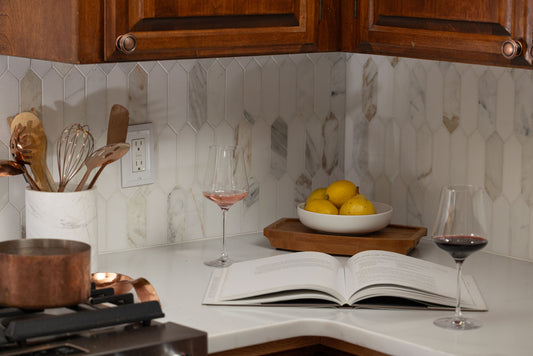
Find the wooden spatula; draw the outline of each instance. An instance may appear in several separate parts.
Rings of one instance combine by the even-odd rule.
[[[114,143],[122,143],[126,142],[129,120],[129,113],[127,109],[119,104],[116,104],[112,106],[109,118],[108,128],[107,135],[107,145]]]

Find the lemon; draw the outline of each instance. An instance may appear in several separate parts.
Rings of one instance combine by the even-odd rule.
[[[338,215],[338,209],[329,201],[325,199],[316,199],[309,202],[309,203],[305,205],[305,210],[317,213],[336,215]]]
[[[316,189],[308,196],[306,200],[306,203],[307,205],[310,201],[320,199],[327,199],[326,190],[326,188],[319,188],[317,189]]]
[[[358,194],[358,188],[353,182],[346,180],[339,180],[334,182],[329,185],[326,191],[329,201],[333,203],[338,209],[349,199],[353,197]]]
[[[340,211],[340,215],[367,215],[376,214],[375,208],[372,203],[360,194],[353,197],[348,200],[341,206]]]

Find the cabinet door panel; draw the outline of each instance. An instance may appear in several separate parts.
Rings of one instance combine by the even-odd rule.
[[[198,16],[236,15],[270,14],[293,13],[298,12],[299,1],[288,0],[266,1],[232,0],[204,0],[188,1],[182,0],[180,1],[158,1],[154,2],[156,17],[168,17],[169,15],[177,17]]]
[[[422,58],[503,65],[529,66],[531,57],[526,45],[531,43],[530,33],[527,29],[528,13],[525,0],[410,0],[362,0],[361,7],[362,16],[360,30],[360,42],[357,49],[364,52]],[[504,41],[509,39],[516,40],[522,44],[522,55],[510,60],[503,57],[501,47]]]
[[[309,50],[315,49],[316,25],[316,5],[314,0],[282,0],[278,1],[260,0],[251,1],[239,0],[203,0],[199,1],[181,0],[107,0],[106,5],[105,34],[105,59],[109,61],[124,59],[152,59],[213,55],[254,54]],[[124,54],[117,50],[116,45],[117,36],[129,34],[136,39],[136,48],[131,54]]]
[[[500,4],[496,1],[479,0],[459,1],[437,1],[415,0],[403,0],[399,1],[374,1],[376,10],[374,15],[379,14],[386,16],[400,16],[416,18],[420,18],[450,20],[460,20],[471,19],[481,23],[484,22],[498,22],[498,9]]]

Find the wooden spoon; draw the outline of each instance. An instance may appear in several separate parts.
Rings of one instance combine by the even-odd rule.
[[[129,120],[129,113],[127,109],[119,104],[116,104],[112,106],[109,118],[107,136],[107,145],[118,143],[125,143],[127,136]],[[97,172],[91,181],[87,189],[91,189],[94,185],[96,181],[106,165],[102,165]]]
[[[86,167],[86,171],[84,175],[78,185],[75,191],[81,191],[83,188],[90,174],[93,169],[98,168],[111,163],[121,158],[129,149],[130,145],[127,143],[117,143],[113,144],[107,145],[96,150],[89,156],[85,162]]]
[[[23,162],[30,165],[35,181],[40,190],[45,191],[58,191],[55,182],[46,164],[46,149],[47,147],[46,136],[43,125],[33,109],[31,112],[22,112],[18,114],[13,118],[8,118],[8,123],[10,123],[11,137],[10,149],[12,154],[19,163]]]

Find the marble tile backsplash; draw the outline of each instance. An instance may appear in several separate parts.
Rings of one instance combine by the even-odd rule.
[[[199,184],[205,166],[207,147],[213,143],[236,143],[245,147],[251,186],[250,196],[229,210],[227,225],[229,235],[260,231],[280,217],[296,216],[295,206],[314,189],[341,178],[351,179],[372,199],[391,203],[394,208],[393,223],[431,227],[440,187],[450,182],[484,185],[490,198],[492,223],[489,249],[497,253],[533,261],[533,99],[533,79],[530,71],[524,70],[356,54],[331,53],[317,54],[77,65],[0,56],[0,119],[34,107],[42,119],[48,138],[48,164],[58,179],[55,141],[64,127],[75,122],[88,124],[98,147],[105,143],[108,117],[111,106],[117,102],[129,108],[132,124],[152,122],[155,136],[156,183],[127,189],[120,186],[120,164],[115,163],[104,170],[97,184],[98,206],[99,250],[103,252],[183,242],[189,240],[220,237],[221,231],[221,210],[201,195]],[[24,235],[24,179],[20,177],[0,178],[0,241]],[[9,128],[6,123],[0,126],[0,155],[8,159]]]
[[[504,68],[364,55],[346,55],[346,107],[345,176],[357,182],[376,200],[390,203],[394,206],[393,222],[431,228],[437,206],[441,186],[449,183],[478,185],[486,188],[490,204],[491,229],[488,249],[496,253],[533,261],[533,83],[530,71]]]
[[[190,240],[220,237],[222,220],[220,208],[202,196],[199,185],[204,172],[208,145],[215,143],[243,145],[246,152],[251,191],[246,200],[233,206],[227,216],[228,235],[260,231],[281,216],[294,216],[296,203],[303,200],[313,186],[324,185],[343,177],[346,61],[344,53],[326,54],[230,58],[90,65],[73,65],[11,57],[0,56],[0,117],[6,117],[34,108],[42,119],[48,139],[48,164],[57,180],[58,175],[55,143],[62,129],[73,122],[87,124],[95,139],[95,148],[105,144],[108,117],[111,106],[117,103],[129,108],[131,124],[153,123],[155,140],[156,180],[154,184],[130,188],[121,188],[120,164],[114,163],[105,169],[97,182],[98,208],[99,250],[103,252],[174,243]],[[24,179],[19,176],[0,179],[0,239],[18,238],[24,235]],[[2,157],[8,158],[9,129],[6,123],[0,127]]]

